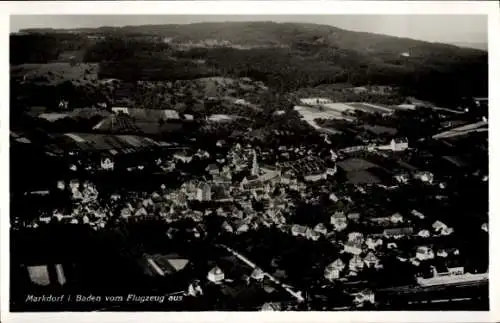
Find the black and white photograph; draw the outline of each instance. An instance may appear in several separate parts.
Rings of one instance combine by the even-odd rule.
[[[9,270],[9,307],[11,312],[124,312],[385,311],[490,311],[488,19],[487,14],[443,14],[200,15],[84,14],[11,15],[9,35],[9,215]]]

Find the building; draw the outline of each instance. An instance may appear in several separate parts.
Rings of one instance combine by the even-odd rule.
[[[209,271],[207,275],[207,279],[212,282],[217,284],[221,283],[224,279],[225,277],[223,271],[217,266],[215,266]]]
[[[314,227],[314,231],[318,232],[319,234],[326,235],[328,232],[326,227],[323,223],[319,223]]]
[[[307,233],[307,227],[301,225],[294,224],[291,228],[291,232],[293,236],[301,236],[305,237]]]
[[[377,239],[370,237],[368,237],[365,242],[365,243],[370,250],[374,250],[378,247],[382,245],[383,245],[383,243],[382,239],[379,238]]]
[[[429,230],[423,229],[421,230],[416,234],[420,237],[425,238],[429,238],[431,234],[430,234]]]
[[[327,104],[333,102],[329,99],[325,98],[301,98],[300,100],[301,104],[308,105],[320,105]]]
[[[347,220],[347,218],[343,212],[335,212],[331,217],[331,223],[334,227],[336,231],[340,231],[344,230],[347,226],[348,225]]]
[[[409,148],[408,143],[409,142],[405,139],[392,139],[390,143],[387,145],[383,145],[378,147],[378,149],[383,150],[390,150],[398,152],[403,151]]]
[[[211,187],[208,183],[205,183],[200,186],[202,187],[197,188],[196,195],[196,199],[199,201],[210,201],[212,196]]]
[[[383,233],[384,237],[388,239],[392,238],[395,239],[400,239],[404,237],[406,237],[412,234],[413,234],[413,228],[411,227],[403,227],[401,228],[389,228],[384,230]]]
[[[344,244],[344,248],[343,251],[354,255],[360,255],[362,252],[362,247],[361,243],[352,241],[349,241]]]
[[[325,269],[324,276],[328,281],[333,281],[339,279],[342,271],[344,270],[345,266],[344,262],[340,259],[337,259],[326,267]]]
[[[352,272],[358,272],[362,270],[364,268],[365,264],[365,263],[362,258],[358,255],[355,255],[350,259],[349,264],[349,270]]]
[[[419,246],[416,251],[416,258],[421,261],[427,260],[434,259],[434,255],[435,256],[433,251],[430,247],[426,246]]]
[[[433,182],[434,177],[432,173],[427,171],[422,171],[414,174],[414,178],[419,180],[425,183],[432,184]]]
[[[363,259],[367,267],[374,268],[381,268],[381,265],[380,260],[374,253],[370,251]]]
[[[354,295],[355,296],[353,302],[356,307],[361,307],[368,303],[369,304],[375,304],[375,295],[373,291],[369,290],[365,290],[360,292],[359,292]]]
[[[404,221],[403,216],[399,213],[395,213],[391,216],[390,221],[394,224],[402,223]]]

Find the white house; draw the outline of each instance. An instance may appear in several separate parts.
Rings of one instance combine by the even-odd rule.
[[[440,232],[439,233],[448,228],[447,225],[442,222],[438,220],[433,223],[432,227],[436,232]]]
[[[353,301],[355,306],[360,307],[367,303],[374,304],[375,302],[375,295],[373,291],[369,290],[363,290],[365,291],[358,292],[355,296]]]
[[[367,267],[372,267],[379,268],[383,267],[381,266],[380,259],[372,252],[370,252],[365,256],[364,261]]]
[[[361,244],[356,242],[350,241],[349,241],[344,244],[344,252],[349,253],[355,255],[359,255],[362,253],[362,249]]]
[[[402,223],[404,219],[403,220],[403,216],[399,213],[395,213],[391,216],[390,220],[393,224]]]
[[[260,281],[264,279],[265,275],[262,269],[259,268],[255,268],[252,273],[251,276],[251,278],[256,279],[254,280]]]
[[[426,238],[430,237],[430,233],[429,230],[423,229],[421,230],[416,234],[420,237],[425,238]]]
[[[335,212],[331,217],[331,223],[335,228],[336,231],[340,231],[344,230],[347,226],[348,225],[347,220],[347,218],[343,212]]]
[[[129,114],[129,111],[127,107],[112,107],[111,109],[113,113],[122,113]]]
[[[434,176],[431,172],[425,171],[421,171],[423,172],[418,172],[413,176],[417,179],[425,183],[427,183],[432,184],[434,177]]]
[[[425,219],[424,213],[423,215],[421,212],[420,212],[414,209],[414,210],[411,211],[411,214],[416,217],[420,219]]]
[[[488,232],[488,223],[483,223],[481,226],[481,230],[485,231],[483,232]]]
[[[354,242],[362,244],[364,241],[364,235],[362,233],[358,232],[350,232],[348,235],[348,241]]]
[[[358,255],[355,255],[350,259],[349,264],[349,270],[352,271],[357,272],[363,269],[365,265],[365,263],[362,258]]]
[[[421,261],[427,260],[434,259],[434,255],[435,257],[433,250],[427,246],[419,246],[416,251],[416,258]]]
[[[210,270],[207,275],[208,280],[212,282],[217,284],[223,281],[225,277],[223,271],[217,266],[216,266]]]
[[[365,242],[365,243],[370,250],[374,250],[379,246],[383,245],[383,243],[382,239],[379,238],[375,239],[371,237],[368,237]]]

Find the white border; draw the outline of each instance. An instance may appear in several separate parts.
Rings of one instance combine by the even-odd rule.
[[[7,43],[10,28],[9,15],[14,14],[190,14],[238,14],[242,15],[271,14],[441,14],[487,14],[489,18],[490,96],[490,123],[497,125],[500,102],[500,95],[497,88],[500,69],[499,62],[500,38],[497,34],[500,29],[498,4],[494,1],[411,1],[405,2],[383,1],[258,1],[202,1],[190,2],[184,1],[162,2],[149,1],[77,2],[38,1],[34,2],[0,2],[0,35],[1,39],[0,62],[0,128],[3,141],[0,145],[1,185],[0,224],[1,254],[1,289],[0,306],[2,313],[2,322],[42,322],[60,319],[64,322],[108,322],[140,320],[178,322],[194,321],[199,322],[232,322],[237,320],[243,322],[330,322],[334,320],[346,322],[491,322],[500,321],[499,271],[500,264],[493,246],[500,246],[500,234],[497,233],[499,222],[497,213],[499,200],[493,198],[490,202],[490,252],[491,263],[490,272],[490,304],[491,308],[489,312],[286,312],[266,313],[262,312],[240,313],[231,312],[151,313],[7,313],[9,296],[9,215],[8,126],[8,95],[9,73]],[[497,140],[500,129],[490,126],[490,192],[497,192],[498,177],[496,167],[499,163],[498,156],[492,153],[498,151]]]

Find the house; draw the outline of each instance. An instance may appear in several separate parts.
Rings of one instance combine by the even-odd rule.
[[[488,232],[488,223],[483,223],[481,226],[481,230],[485,231],[483,232]]]
[[[209,164],[206,168],[205,170],[211,175],[218,175],[219,173],[219,166],[218,166],[215,164]]]
[[[384,237],[388,239],[391,238],[396,239],[400,239],[404,237],[406,237],[412,234],[413,234],[413,228],[411,227],[403,227],[401,228],[389,228],[384,230],[383,233]]]
[[[117,114],[120,113],[129,114],[128,108],[126,107],[113,107],[111,108],[112,112]]]
[[[263,304],[261,308],[261,311],[281,311],[281,307],[280,303],[272,302],[267,302]]]
[[[333,193],[332,192],[329,196],[329,199],[334,202],[338,202],[339,200],[339,198]]]
[[[369,290],[365,290],[355,294],[355,296],[353,302],[356,307],[361,307],[365,305],[366,303],[373,304],[375,303],[375,295],[373,291]]]
[[[447,225],[442,222],[438,220],[432,224],[432,228],[436,231],[435,232],[441,233],[444,230],[448,228]]]
[[[414,216],[420,219],[425,219],[425,216],[420,212],[416,210],[412,210],[411,213]]]
[[[203,295],[203,291],[198,281],[197,281],[190,284],[189,283],[188,291],[187,295],[194,297],[201,296]]]
[[[30,281],[34,284],[41,286],[58,285],[63,286],[66,282],[66,278],[63,266],[61,264],[49,265],[36,265],[26,266],[26,267]],[[53,272],[56,275],[52,275]]]
[[[291,232],[293,236],[306,236],[307,228],[307,227],[301,225],[293,224],[291,228]]]
[[[395,213],[391,216],[390,221],[394,224],[402,223],[404,219],[403,220],[403,216],[399,213]]]
[[[306,233],[306,237],[311,240],[316,241],[321,237],[321,234],[312,229],[308,228],[307,227]]]
[[[448,257],[448,253],[447,251],[443,249],[439,249],[436,253],[436,256],[439,257],[445,258]]]
[[[325,269],[324,275],[325,279],[332,282],[335,280],[339,279],[342,271],[345,268],[345,264],[339,259],[337,259],[337,260],[328,265]]]
[[[365,242],[365,243],[370,250],[374,250],[379,246],[383,245],[383,243],[382,239],[378,238],[377,239],[370,237],[368,237]]]
[[[416,234],[420,237],[425,238],[426,238],[430,237],[430,233],[429,230],[423,229],[421,230]]]
[[[407,184],[409,182],[410,178],[411,177],[407,174],[403,173],[404,174],[398,174],[393,177],[397,180],[396,181],[402,184]]]
[[[364,243],[364,236],[362,233],[358,232],[350,232],[348,235],[348,241],[353,242],[359,243],[360,244]]]
[[[353,222],[358,222],[360,219],[360,213],[349,213],[347,216],[348,220],[355,221]]]
[[[364,261],[367,267],[373,267],[378,268],[381,266],[380,261],[381,260],[377,257],[375,255],[373,252],[368,252],[368,254],[364,257]]]
[[[215,266],[209,271],[207,275],[207,279],[212,282],[217,284],[222,282],[224,279],[225,278],[224,275],[223,271],[217,266]]]
[[[390,242],[387,244],[387,248],[390,249],[397,249],[398,246],[397,245],[395,242]]]
[[[416,251],[416,258],[421,261],[427,260],[434,259],[434,253],[432,249],[430,247],[426,246],[419,246]]]
[[[265,275],[262,269],[258,268],[255,268],[252,273],[250,277],[258,281],[262,281],[264,279]]]
[[[364,268],[365,264],[365,263],[362,258],[359,255],[355,255],[350,259],[349,264],[349,270],[355,272],[361,271]]]
[[[326,227],[323,223],[319,223],[314,227],[314,231],[318,232],[319,234],[326,235],[328,232]]]
[[[361,243],[352,241],[349,241],[344,244],[344,252],[349,253],[355,255],[360,255],[362,252],[362,248]]]
[[[347,218],[343,212],[335,212],[331,217],[331,223],[335,228],[336,231],[340,231],[344,230],[347,226],[348,225],[347,220]]]
[[[205,183],[200,186],[202,187],[197,188],[196,195],[196,199],[199,201],[210,201],[212,196],[211,187],[208,183]]]
[[[187,163],[191,162],[192,158],[192,156],[186,155],[188,154],[182,152],[178,152],[173,155],[174,159],[181,161],[185,163]]]
[[[423,172],[419,172],[415,173],[414,178],[426,183],[432,184],[434,177],[432,173],[427,171],[421,171]]]

